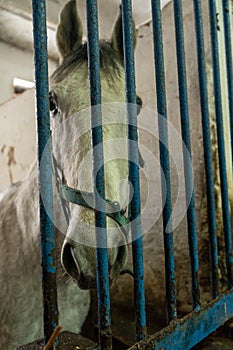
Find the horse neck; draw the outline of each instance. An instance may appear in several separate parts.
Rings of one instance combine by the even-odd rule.
[[[29,234],[33,241],[37,239],[39,228],[39,221],[38,212],[39,206],[38,183],[38,178],[37,163],[35,162],[32,166],[27,176],[21,183],[17,192],[16,200],[15,201],[18,213],[18,218],[24,237],[25,241]]]

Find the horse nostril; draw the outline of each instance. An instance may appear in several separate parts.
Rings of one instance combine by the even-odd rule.
[[[110,279],[113,281],[117,279],[121,273],[127,262],[128,251],[127,246],[120,246],[117,253],[117,257],[113,265],[110,270]]]
[[[120,246],[118,251],[117,258],[117,262],[118,260],[120,264],[124,265],[126,260],[126,256],[127,254],[125,246]]]
[[[82,271],[80,266],[79,266],[77,261],[75,258],[74,248],[71,244],[67,243],[65,243],[62,250],[62,264],[67,274],[73,278],[79,287],[79,288],[84,290],[91,289],[95,289],[96,287],[96,281],[95,277],[89,276],[89,274]]]
[[[75,279],[78,279],[80,273],[79,268],[76,261],[74,257],[73,250],[73,246],[68,243],[67,243],[63,246],[62,253],[62,264],[65,270],[69,275]]]

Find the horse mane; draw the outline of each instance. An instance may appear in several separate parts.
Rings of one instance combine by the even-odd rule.
[[[62,62],[52,75],[51,78],[51,82],[55,83],[59,83],[75,70],[79,66],[84,62],[88,62],[87,46],[87,42],[83,43],[78,49],[72,51],[69,55],[65,56]],[[105,72],[107,77],[111,79],[114,77],[120,77],[123,66],[123,63],[119,55],[116,50],[114,50],[110,42],[102,40],[99,45],[100,53],[100,68]]]

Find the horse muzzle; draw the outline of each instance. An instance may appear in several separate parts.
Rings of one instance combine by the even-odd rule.
[[[72,277],[75,282],[82,289],[96,289],[96,249],[92,247],[88,247],[80,245],[76,246],[68,239],[66,239],[63,246],[61,260],[62,260],[62,264],[67,274]],[[128,250],[127,246],[125,245],[119,247],[108,249],[109,261],[109,281],[110,285],[118,278],[127,262]]]

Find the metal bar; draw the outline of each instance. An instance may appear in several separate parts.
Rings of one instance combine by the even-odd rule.
[[[142,234],[140,212],[140,183],[138,161],[138,145],[137,124],[136,101],[135,75],[134,58],[133,22],[132,15],[132,5],[131,0],[123,0],[122,3],[123,40],[124,44],[124,55],[126,84],[126,94],[128,117],[128,137],[129,141],[128,145],[129,149],[129,159],[134,161],[129,161],[129,180],[132,185],[133,190],[132,199],[130,205],[130,212],[131,228],[133,235],[137,239],[132,242],[133,254],[134,278],[134,297],[136,321],[136,332],[137,340],[140,340],[146,337],[146,319],[145,304],[144,281],[143,255],[142,240]]]
[[[191,152],[190,131],[189,122],[188,99],[187,88],[185,55],[182,10],[182,5],[181,0],[174,0],[174,17],[175,21],[176,43],[177,59],[178,81],[179,85],[180,107],[182,138],[191,158]],[[193,186],[193,180],[192,169],[189,162],[186,159],[186,153],[183,151],[184,161],[184,168],[185,180],[186,196],[191,197],[187,210],[188,235],[189,239],[189,245],[191,265],[192,287],[192,298],[193,308],[198,308],[200,304],[200,297],[198,277],[198,270],[199,266],[198,259],[198,246],[197,242],[196,219]]]
[[[46,4],[45,0],[32,0],[33,15],[34,47],[35,73],[36,87],[37,119],[38,154],[39,166],[40,214],[41,249],[42,261],[42,282],[44,309],[44,342],[47,342],[58,324],[57,292],[56,285],[55,240],[54,228],[52,220],[53,206],[52,174],[51,157],[51,150],[45,145],[49,142],[50,136],[49,92],[48,83],[48,66],[47,43],[46,12]],[[43,193],[43,202],[42,200],[41,193]],[[43,154],[43,163],[41,161]]]
[[[232,286],[232,246],[231,229],[231,225],[229,209],[228,191],[227,178],[226,167],[225,152],[224,137],[223,120],[222,107],[221,88],[220,73],[219,60],[218,39],[217,34],[216,11],[216,5],[215,0],[209,0],[210,31],[211,33],[212,57],[213,71],[214,91],[215,99],[216,124],[217,124],[218,147],[219,159],[220,175],[221,185],[222,209],[223,216],[224,234],[225,245],[226,253],[226,264],[227,268],[228,288],[230,289]]]
[[[110,310],[110,298],[109,283],[108,260],[107,241],[106,222],[106,215],[104,201],[100,199],[105,197],[104,166],[103,144],[102,125],[101,98],[100,63],[99,42],[98,15],[97,0],[86,0],[87,16],[88,44],[88,61],[89,69],[90,91],[91,106],[95,106],[91,112],[92,143],[93,145],[93,171],[94,193],[94,198],[95,208],[99,208],[95,212],[96,240],[97,245],[96,252],[97,276],[98,311],[99,319],[99,341],[101,349],[112,349],[111,315]],[[97,150],[97,144],[98,146],[98,153]]]
[[[160,154],[161,172],[165,178],[165,183],[161,180],[162,190],[162,199],[164,204],[163,213],[163,230],[164,238],[165,260],[166,286],[167,313],[168,321],[169,322],[177,317],[176,304],[176,292],[175,269],[173,238],[172,227],[169,233],[166,231],[169,220],[171,220],[172,212],[171,192],[170,183],[170,167],[168,143],[167,116],[166,91],[165,80],[163,46],[161,15],[161,7],[160,0],[151,0],[153,25],[154,57],[154,61],[156,73],[155,77],[156,79],[157,105],[158,117]],[[162,175],[160,179],[164,179]]]
[[[206,71],[205,50],[204,43],[203,24],[201,2],[200,0],[194,0],[193,3],[194,8],[197,51],[200,95],[202,118],[202,127],[204,151],[205,168],[206,176],[206,181],[207,203],[208,213],[209,235],[211,264],[210,268],[212,297],[215,298],[219,295],[218,260],[218,252],[217,235],[216,218],[214,184],[212,165],[212,154],[210,134],[209,116],[208,99],[207,82]]]
[[[233,76],[232,45],[231,25],[230,20],[230,11],[229,0],[222,0],[223,15],[224,29],[225,46],[226,54],[227,74],[228,92],[229,114],[230,118],[231,134],[231,149],[233,152]]]
[[[167,327],[158,332],[146,341],[138,343],[129,348],[128,350],[149,349],[153,349],[160,350],[164,349],[168,350],[179,349],[190,349],[226,322],[233,317],[233,293],[231,292],[220,297],[209,304],[202,308],[199,312],[195,311],[178,321],[176,321]]]

